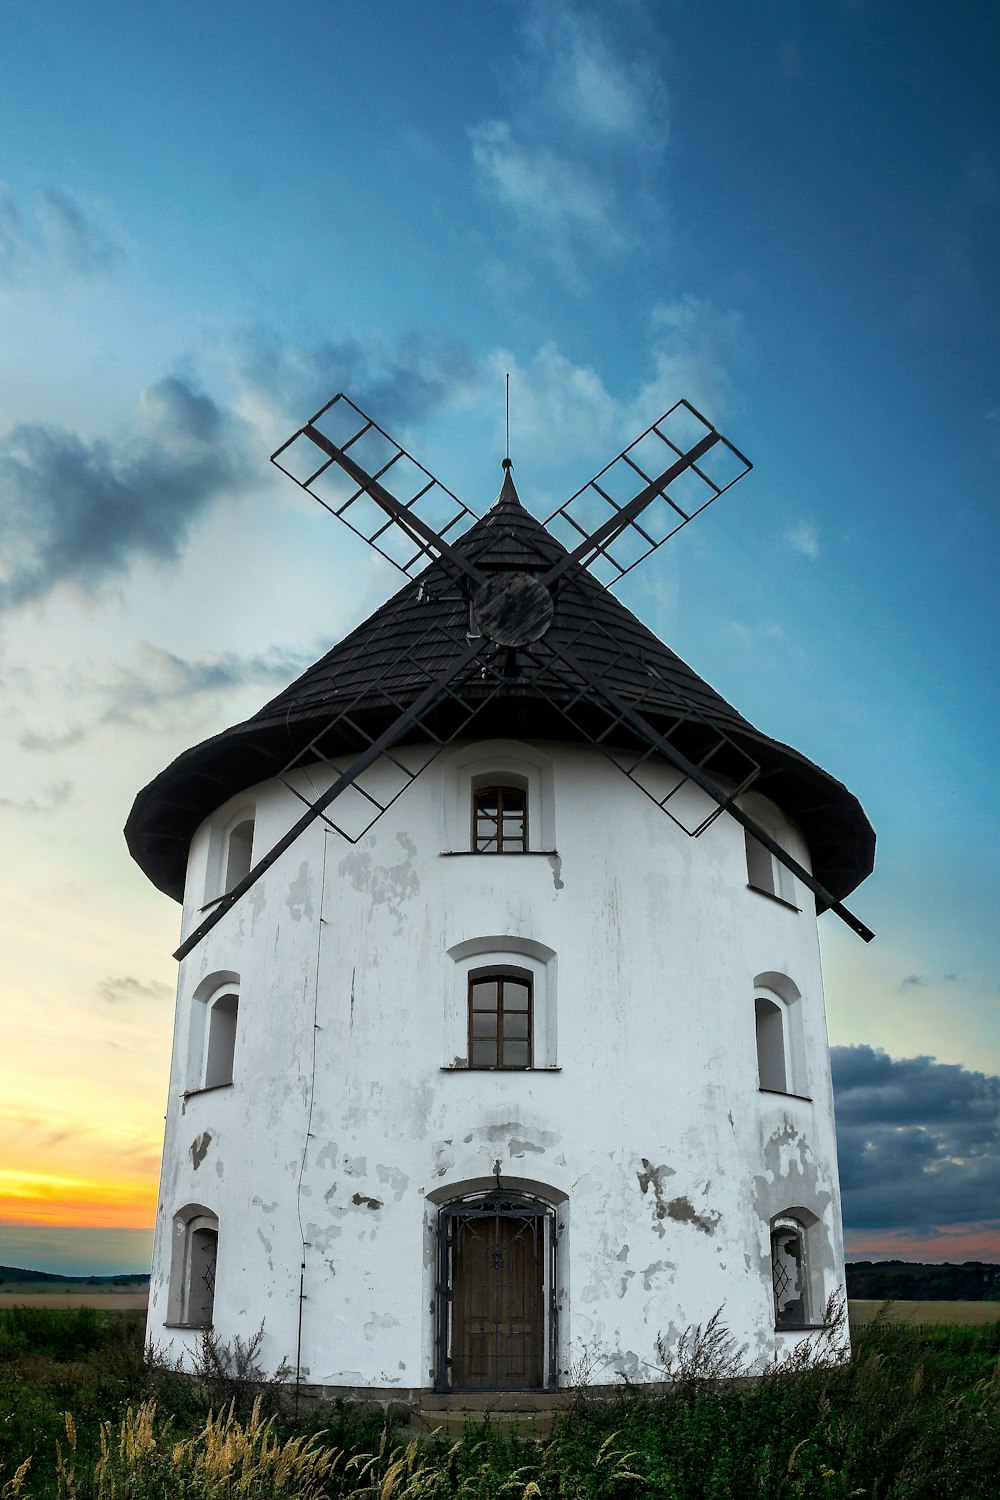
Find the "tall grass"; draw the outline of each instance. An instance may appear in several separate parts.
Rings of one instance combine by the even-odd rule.
[[[739,1378],[738,1357],[720,1321],[694,1331],[671,1356],[673,1384],[657,1393],[626,1387],[612,1401],[584,1391],[572,1409],[556,1418],[550,1440],[519,1441],[498,1419],[468,1426],[460,1441],[416,1440],[341,1406],[327,1406],[297,1425],[266,1406],[274,1394],[265,1388],[251,1401],[253,1380],[246,1359],[237,1375],[217,1347],[202,1387],[143,1355],[140,1326],[101,1313],[96,1346],[86,1350],[88,1324],[60,1331],[47,1318],[30,1326],[45,1349],[21,1347],[30,1325],[18,1319],[0,1332],[17,1334],[0,1357],[0,1500],[323,1500],[453,1500],[810,1500],[995,1500],[1000,1490],[1000,1327],[922,1330],[878,1320],[858,1332],[850,1361],[825,1364],[805,1355],[756,1379]],[[224,1405],[217,1398],[231,1374],[238,1386]]]

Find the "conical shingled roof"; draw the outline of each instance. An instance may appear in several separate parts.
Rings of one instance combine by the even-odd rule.
[[[178,900],[182,896],[190,838],[202,821],[233,794],[279,773],[345,707],[368,734],[380,732],[464,651],[470,611],[462,589],[436,560],[250,719],[183,753],[137,796],[125,832],[131,853],[154,884]],[[844,786],[797,752],[759,732],[584,569],[568,570],[556,592],[554,620],[544,640],[580,659],[664,733],[690,706],[762,767],[756,786],[800,826],[808,844],[815,875],[837,899],[842,899],[872,871],[875,836],[859,803]],[[503,737],[560,740],[585,739],[554,705],[569,698],[565,683],[536,673],[525,681],[514,674],[497,692],[477,683],[475,669],[462,686],[466,702],[489,697],[462,732],[465,738]],[[500,496],[489,512],[452,545],[483,571],[545,571],[566,554],[562,545],[521,505],[508,470]],[[695,758],[697,728],[674,741]],[[350,752],[363,744],[340,733],[337,749]]]

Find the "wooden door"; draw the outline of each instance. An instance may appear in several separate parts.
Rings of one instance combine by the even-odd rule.
[[[544,1360],[544,1222],[541,1216],[459,1216],[454,1219],[452,1253],[452,1389],[523,1389],[543,1387]]]

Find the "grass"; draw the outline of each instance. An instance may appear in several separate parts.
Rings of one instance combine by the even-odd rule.
[[[721,1323],[693,1331],[674,1366],[670,1395],[626,1387],[611,1402],[583,1392],[546,1441],[518,1440],[497,1423],[470,1424],[459,1442],[414,1441],[367,1413],[339,1404],[313,1412],[296,1426],[283,1413],[274,1384],[255,1384],[253,1338],[232,1352],[216,1344],[205,1356],[201,1386],[145,1354],[140,1316],[87,1309],[0,1309],[0,1500],[286,1500],[421,1500],[624,1500],[648,1496],[660,1500],[977,1500],[995,1500],[1000,1463],[1000,1325],[914,1327],[878,1318],[857,1330],[851,1362],[835,1367],[802,1358],[794,1371],[773,1369],[760,1379],[719,1380],[738,1368],[739,1358]]]

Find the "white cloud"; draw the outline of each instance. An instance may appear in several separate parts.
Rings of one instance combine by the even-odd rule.
[[[644,239],[644,220],[659,216],[656,191],[648,191],[666,143],[667,100],[652,56],[639,45],[636,35],[614,15],[584,13],[569,5],[552,4],[531,9],[522,32],[522,52],[510,74],[511,108],[509,117],[479,121],[469,132],[474,162],[484,189],[504,213],[505,227],[515,240],[510,253],[551,263],[568,291],[581,296],[587,289],[589,265],[614,260]],[[500,279],[494,266],[491,279]]]
[[[818,535],[813,523],[800,519],[787,533],[787,543],[795,551],[811,560],[815,560],[819,558],[821,550]]]
[[[742,360],[745,340],[742,314],[718,308],[706,299],[687,296],[655,305],[651,317],[653,373],[641,385],[632,404],[632,418],[642,429],[683,396],[713,421],[717,421],[732,403],[732,369]]]
[[[606,255],[618,252],[625,242],[617,226],[617,211],[612,190],[584,163],[575,161],[547,147],[519,145],[506,122],[495,120],[482,123],[470,132],[474,159],[485,181],[504,208],[511,213],[516,226],[534,241],[543,243],[568,287],[579,294],[585,289],[578,251],[582,242]]]

